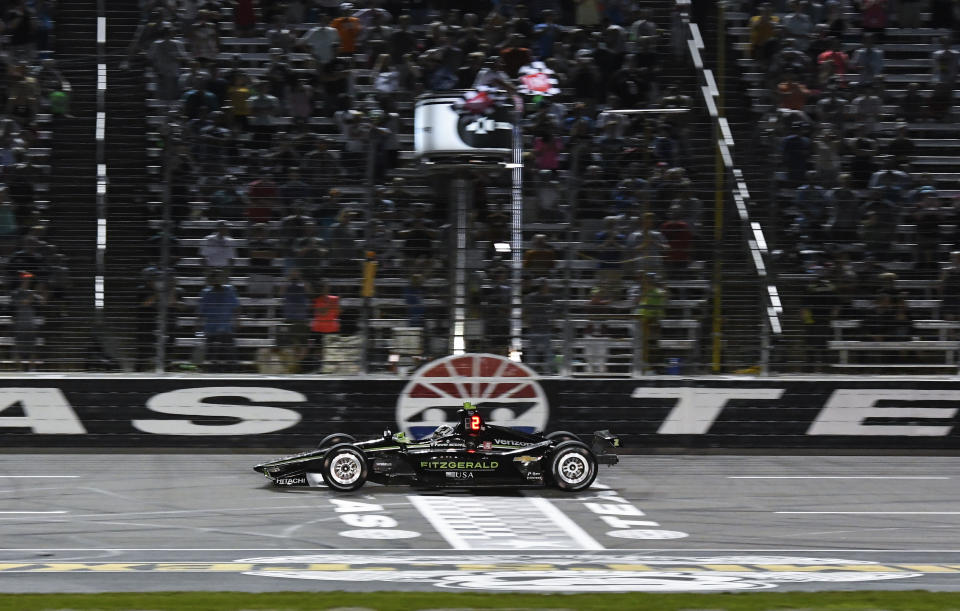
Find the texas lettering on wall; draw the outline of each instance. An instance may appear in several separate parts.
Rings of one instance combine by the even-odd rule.
[[[542,379],[525,382],[536,385],[535,400],[471,399],[494,416],[491,422],[526,429],[542,426],[584,435],[607,428],[624,438],[626,448],[685,447],[791,447],[960,448],[957,419],[960,408],[960,382],[845,379],[811,381],[767,379],[746,381],[700,378],[687,380],[600,380]],[[170,379],[104,380],[95,378],[9,379],[0,388],[0,439],[6,447],[80,447],[86,445],[146,447],[216,446],[250,448],[313,444],[317,438],[333,431],[365,436],[414,426],[428,405],[409,412],[397,408],[410,403],[403,398],[406,380],[252,380]],[[450,401],[442,398],[430,417],[446,420]],[[482,465],[452,467],[461,472],[487,468]]]

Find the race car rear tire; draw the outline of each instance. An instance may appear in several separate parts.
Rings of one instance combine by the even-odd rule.
[[[331,447],[325,455],[321,468],[321,475],[329,488],[339,491],[354,491],[364,485],[368,474],[368,463],[364,454],[358,449],[347,443],[341,443]]]
[[[341,433],[335,433],[325,436],[317,446],[316,449],[320,449],[340,443],[353,443],[357,441],[352,435]]]
[[[560,489],[565,491],[574,492],[589,488],[596,478],[598,471],[598,463],[588,446],[578,441],[564,441],[555,448],[550,463],[550,473],[553,483]]]
[[[567,431],[556,431],[545,435],[545,439],[557,442],[558,443],[571,440],[580,441],[580,437],[575,434]]]

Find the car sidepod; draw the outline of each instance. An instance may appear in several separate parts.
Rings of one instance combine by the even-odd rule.
[[[512,467],[516,470],[522,484],[541,486],[545,484],[546,480],[546,476],[545,457],[542,451],[530,451],[510,454],[510,459]]]
[[[543,456],[550,442],[542,442],[524,447],[509,446],[505,448],[494,448],[491,443],[489,449],[485,449],[482,443],[476,448],[465,448],[434,447],[410,451],[408,457],[415,471],[419,483],[432,487],[510,487],[543,486],[544,480]]]
[[[508,469],[500,456],[484,452],[469,452],[465,450],[437,449],[433,451],[419,453],[411,457],[420,483],[433,487],[456,486],[479,487],[497,485],[509,477]]]

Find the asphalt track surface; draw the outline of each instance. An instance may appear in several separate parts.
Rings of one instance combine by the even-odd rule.
[[[64,592],[202,590],[270,591],[293,590],[443,590],[551,592],[920,589],[960,591],[960,457],[852,456],[625,456],[619,467],[603,468],[597,486],[576,496],[553,490],[483,493],[369,485],[352,494],[336,494],[324,489],[277,489],[249,468],[265,455],[98,455],[0,454],[0,592]]]

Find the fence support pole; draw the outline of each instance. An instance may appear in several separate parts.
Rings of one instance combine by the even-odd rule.
[[[512,360],[522,361],[522,272],[523,244],[522,233],[523,211],[523,179],[522,136],[521,125],[523,117],[523,99],[514,95],[514,111],[512,166],[512,218],[511,251],[512,274],[511,285],[511,334],[509,356]]]
[[[637,316],[634,325],[634,329],[632,347],[632,366],[631,377],[638,378],[644,375],[647,362],[646,347],[646,343],[647,339],[644,326],[644,318]]]
[[[770,326],[767,318],[766,305],[769,300],[769,296],[764,293],[768,290],[765,284],[761,282],[760,286],[759,305],[761,313],[759,320],[761,337],[760,354],[760,372],[762,376],[768,376],[771,353],[771,347]]]
[[[570,323],[570,302],[572,295],[573,262],[578,258],[574,242],[573,221],[577,218],[579,191],[579,185],[578,180],[574,178],[576,172],[572,170],[568,178],[569,216],[566,231],[566,246],[564,252],[565,261],[563,278],[562,337],[562,358],[556,373],[567,378],[572,375],[573,345],[575,337],[575,330]]]
[[[450,189],[453,206],[455,239],[453,275],[451,286],[452,297],[451,328],[451,354],[456,355],[464,354],[466,350],[466,304],[467,262],[468,222],[471,191],[471,182],[469,178],[461,175],[453,178],[450,182]]]
[[[713,122],[713,137],[715,145],[715,170],[714,243],[715,253],[713,271],[712,360],[712,370],[715,374],[721,371],[723,364],[723,353],[722,349],[723,331],[722,287],[723,275],[722,271],[724,223],[725,175],[726,169],[719,146],[722,137],[715,118]],[[720,0],[717,4],[717,98],[716,103],[717,117],[724,117],[724,66],[725,58],[724,47],[725,43],[724,32],[724,2]]]
[[[161,276],[161,289],[157,304],[157,316],[155,350],[155,367],[156,373],[163,373],[165,369],[167,335],[169,331],[167,327],[169,303],[169,297],[172,279],[169,272],[170,266],[170,226],[172,222],[171,213],[171,180],[173,175],[171,165],[173,157],[171,144],[168,140],[164,149],[164,186],[162,204],[161,253],[159,264]]]
[[[364,249],[361,267],[361,272],[365,274],[366,250],[372,237],[372,231],[373,209],[375,205],[376,185],[375,181],[377,156],[383,143],[383,135],[378,127],[371,125],[370,132],[367,141],[366,178],[366,194],[364,244]],[[370,340],[370,327],[369,320],[372,314],[371,297],[367,295],[363,295],[362,309],[358,331],[360,336],[359,374],[368,374],[369,368],[368,358],[370,353],[368,344]]]

